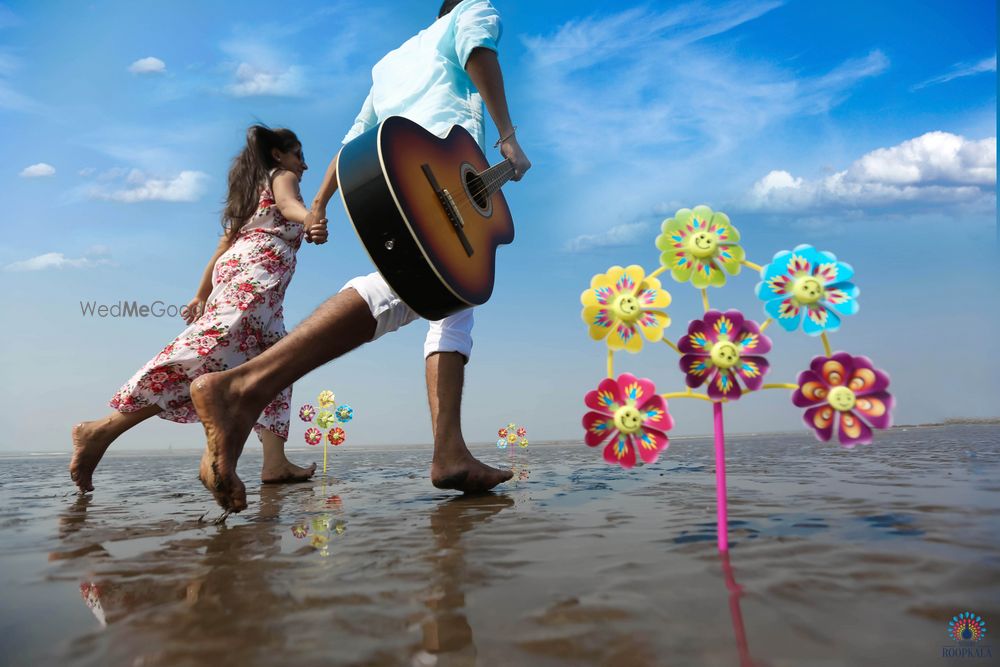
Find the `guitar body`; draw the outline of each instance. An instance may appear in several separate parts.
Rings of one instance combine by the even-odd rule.
[[[436,320],[460,310],[487,302],[493,291],[496,247],[513,241],[514,231],[510,211],[499,188],[490,195],[479,175],[491,166],[477,143],[465,129],[456,125],[444,139],[434,136],[413,121],[400,117],[391,117],[342,147],[337,159],[338,187],[350,220],[368,254],[387,283],[406,304],[425,319]]]

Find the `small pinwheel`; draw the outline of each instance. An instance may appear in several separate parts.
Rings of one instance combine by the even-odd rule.
[[[507,442],[510,444],[515,444],[518,440],[518,438],[515,432],[509,432],[507,438]]]
[[[506,438],[508,434],[508,430],[505,428],[501,428],[498,430],[498,434],[500,438]]]
[[[497,440],[496,444],[497,448],[504,449],[507,447],[507,441],[506,437],[502,437]]]
[[[739,245],[740,235],[724,213],[714,212],[708,206],[698,206],[693,209],[682,208],[662,224],[661,233],[656,240],[656,247],[662,251],[659,262],[670,271],[673,278],[679,282],[691,282],[695,288],[720,287],[726,283],[726,273],[735,276],[740,272],[745,255],[744,249]]]
[[[667,448],[669,443],[665,432],[672,428],[674,423],[667,410],[667,404],[664,398],[656,393],[654,384],[647,379],[639,379],[625,372],[616,379],[608,378],[602,380],[597,389],[589,392],[585,398],[585,404],[594,410],[585,414],[582,424],[586,430],[585,443],[594,448],[611,437],[610,441],[604,450],[604,458],[607,462],[629,468],[635,466],[637,449],[640,458],[646,463],[652,463],[656,461],[660,452]]]
[[[333,392],[329,390],[324,390],[319,395],[317,400],[320,406],[324,408],[334,405],[335,401],[335,396]]]
[[[523,427],[519,427],[516,431],[517,436],[522,438],[526,436],[527,430]]]
[[[336,415],[332,412],[328,410],[320,410],[316,418],[316,423],[320,428],[325,429],[331,428],[336,422]]]
[[[643,344],[638,332],[651,342],[659,342],[663,337],[663,329],[671,324],[669,316],[661,310],[671,303],[671,294],[662,288],[659,280],[654,277],[646,277],[643,269],[636,264],[625,268],[613,266],[606,273],[593,276],[590,287],[581,294],[581,302],[584,307],[581,313],[582,319],[588,325],[591,338],[595,340],[605,339],[609,349],[639,352]]]
[[[344,423],[350,422],[353,417],[353,408],[346,404],[343,404],[336,408],[335,413],[337,421]]]
[[[809,245],[799,245],[794,250],[778,252],[769,264],[760,269],[762,281],[756,285],[756,295],[765,302],[764,310],[787,331],[795,331],[802,322],[804,332],[812,336],[839,329],[842,316],[853,315],[860,309],[857,300],[859,289],[850,281],[854,272],[851,266],[836,259],[834,254],[817,250]]]
[[[322,432],[319,428],[311,427],[305,431],[304,438],[307,444],[314,446],[319,444],[323,438]]]
[[[315,409],[312,405],[306,404],[300,408],[299,414],[299,418],[303,421],[307,422],[311,422],[316,413]]]
[[[695,389],[708,381],[708,396],[715,400],[736,400],[743,394],[737,379],[741,379],[749,391],[759,390],[769,367],[767,360],[761,355],[771,350],[770,340],[761,333],[758,325],[735,310],[723,312],[711,310],[705,314],[704,320],[695,320],[690,323],[688,333],[679,341],[678,348],[683,355],[679,361],[680,369],[685,372],[687,385]]]
[[[521,438],[519,442],[519,446],[522,448],[527,448],[529,444],[529,442],[527,438]]]
[[[309,528],[305,524],[296,524],[291,527],[291,531],[294,537],[301,539],[305,537],[309,532]]]
[[[798,388],[792,396],[793,405],[807,409],[803,417],[806,425],[813,429],[819,441],[829,441],[836,426],[840,443],[849,448],[859,444],[869,444],[872,439],[872,428],[883,429],[891,427],[891,412],[894,402],[892,397],[886,390],[890,382],[888,374],[875,368],[868,358],[840,352],[828,357],[815,357],[809,368],[798,376]]]
[[[346,437],[344,429],[338,426],[334,426],[328,433],[327,438],[330,444],[337,446],[343,443]]]

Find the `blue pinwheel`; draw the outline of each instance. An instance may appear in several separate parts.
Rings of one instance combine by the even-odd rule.
[[[805,333],[813,336],[835,331],[839,328],[842,316],[856,314],[860,308],[857,299],[860,291],[850,280],[855,272],[850,265],[837,260],[834,254],[817,250],[809,245],[799,245],[792,250],[778,252],[769,264],[760,269],[762,281],[756,285],[756,295],[765,302],[764,310],[787,331],[795,331],[801,322]]]

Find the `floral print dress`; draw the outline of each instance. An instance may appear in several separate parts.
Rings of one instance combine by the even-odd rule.
[[[213,271],[213,288],[202,315],[137,372],[111,399],[109,406],[125,414],[153,404],[161,407],[160,417],[177,422],[188,423],[200,421],[190,399],[190,383],[202,374],[233,368],[256,356],[286,335],[281,305],[296,264],[296,252],[302,242],[304,227],[283,217],[277,208],[270,184],[261,188],[257,212],[241,230],[233,244],[216,262]],[[266,407],[254,427],[258,435],[266,428],[285,440],[288,436],[291,390],[288,386]]]

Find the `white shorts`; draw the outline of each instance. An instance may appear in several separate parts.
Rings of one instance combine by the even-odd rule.
[[[373,340],[398,329],[421,317],[398,298],[378,272],[351,279],[340,291],[353,288],[367,304],[377,324]],[[424,345],[424,354],[425,358],[436,352],[459,352],[469,361],[473,342],[471,334],[474,323],[473,308],[468,308],[440,320],[429,321],[429,328]]]

